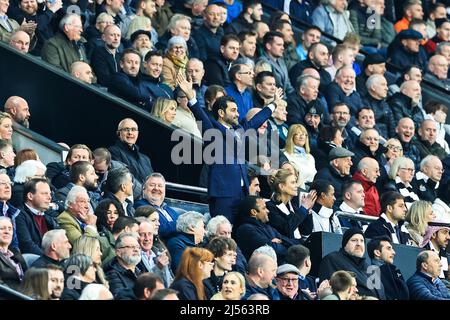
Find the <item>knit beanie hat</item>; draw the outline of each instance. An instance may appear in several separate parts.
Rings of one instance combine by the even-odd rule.
[[[184,38],[180,36],[172,36],[168,42],[167,48],[170,49],[172,46],[177,45],[183,45],[186,49],[187,47],[187,46],[186,42]]]
[[[342,248],[345,248],[346,245],[351,238],[356,234],[361,234],[364,238],[364,235],[362,231],[360,229],[356,228],[350,228],[343,234],[342,243]]]

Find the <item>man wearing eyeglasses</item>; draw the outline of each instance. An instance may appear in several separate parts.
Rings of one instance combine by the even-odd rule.
[[[14,228],[13,236],[12,240],[11,247],[19,249],[19,245],[17,235],[16,224],[15,220],[21,211],[8,203],[11,198],[12,192],[12,183],[10,178],[4,170],[0,170],[0,216],[4,216],[10,218]]]
[[[118,139],[114,145],[109,148],[112,159],[123,163],[127,166],[134,177],[141,185],[145,182],[146,177],[151,174],[153,170],[150,159],[147,155],[139,152],[139,148],[136,144],[139,134],[138,125],[133,119],[125,118],[118,125],[117,133]]]
[[[240,121],[245,118],[246,114],[253,106],[253,101],[252,94],[250,90],[253,86],[254,82],[254,73],[251,66],[246,64],[236,64],[232,66],[229,72],[229,76],[232,83],[225,88],[227,94],[234,98],[238,108],[239,116]]]
[[[276,285],[280,296],[280,300],[308,300],[303,295],[303,291],[299,290],[299,278],[300,272],[298,268],[293,265],[289,264],[283,264],[277,268]]]
[[[86,41],[81,35],[83,31],[83,27],[81,17],[76,14],[67,14],[62,19],[60,23],[61,27],[61,32],[56,34],[56,35],[48,40],[43,46],[41,54],[43,60],[58,68],[62,69],[67,72],[70,72],[70,67],[74,61],[88,61],[84,43],[86,43]]]

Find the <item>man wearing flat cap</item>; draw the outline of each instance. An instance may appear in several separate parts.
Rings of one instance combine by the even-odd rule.
[[[395,65],[399,67],[402,71],[413,65],[416,65],[420,67],[420,69],[425,70],[426,66],[426,61],[420,53],[420,42],[423,38],[421,33],[411,29],[401,31],[398,35],[397,35],[392,44],[388,49],[388,61]]]
[[[322,179],[330,182],[330,184],[334,186],[335,192],[336,203],[337,207],[342,201],[342,188],[343,184],[351,179],[350,171],[352,164],[352,156],[354,156],[354,153],[344,148],[340,147],[337,147],[332,149],[329,153],[328,160],[329,158],[329,164],[318,172],[315,177],[315,180]]]
[[[277,268],[276,285],[280,296],[280,300],[308,300],[302,290],[299,290],[299,280],[300,270],[292,264],[283,264]]]
[[[325,256],[322,260],[319,269],[319,275],[320,281],[330,279],[331,275],[336,271],[343,270],[355,273],[358,292],[360,295],[371,296],[381,299],[385,299],[385,294],[383,285],[381,282],[375,283],[372,281],[369,265],[364,256],[365,250],[365,239],[362,231],[356,228],[349,228],[344,234],[342,238],[342,246],[340,250],[331,253]]]

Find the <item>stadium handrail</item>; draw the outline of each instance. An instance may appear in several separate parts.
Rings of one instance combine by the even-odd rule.
[[[0,297],[5,298],[11,300],[34,300],[34,299],[15,290],[10,288],[10,287],[0,284]]]

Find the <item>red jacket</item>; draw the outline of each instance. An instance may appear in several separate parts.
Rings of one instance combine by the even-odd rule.
[[[359,171],[354,174],[352,178],[353,180],[361,182],[364,189],[365,195],[365,205],[364,210],[365,214],[378,217],[381,212],[381,208],[379,199],[379,195],[374,183],[367,180]]]

